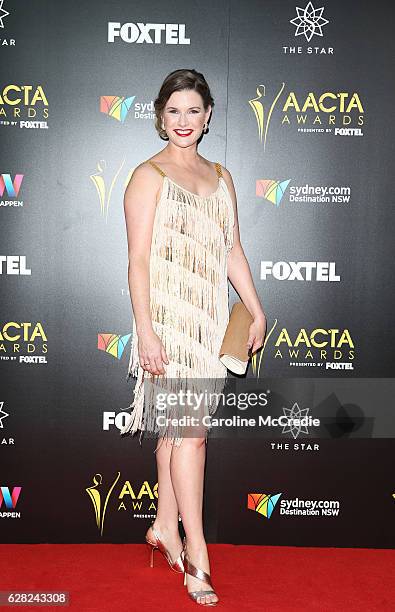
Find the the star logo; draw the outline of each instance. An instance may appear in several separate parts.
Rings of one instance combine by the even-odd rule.
[[[286,417],[291,420],[290,424],[283,427],[282,434],[291,433],[294,439],[298,437],[300,433],[308,434],[309,432],[307,426],[300,425],[300,419],[308,416],[309,408],[300,409],[296,401],[291,409],[283,407],[283,412]],[[294,423],[294,419],[299,419],[299,424]]]
[[[297,17],[289,21],[296,26],[295,36],[304,35],[309,43],[314,34],[315,35],[323,37],[322,27],[330,22],[321,16],[325,8],[323,7],[316,9],[313,6],[312,2],[309,2],[304,9],[296,6]]]
[[[0,0],[0,27],[3,28],[4,28],[3,19],[5,17],[10,14],[6,11],[2,8],[4,0]]]
[[[4,403],[5,402],[0,402],[0,428],[4,428],[3,421],[9,414],[7,413],[2,410]]]

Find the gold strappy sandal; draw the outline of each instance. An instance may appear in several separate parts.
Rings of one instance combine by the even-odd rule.
[[[187,574],[188,574],[198,579],[212,587],[211,590],[203,590],[187,592],[191,599],[200,605],[209,606],[216,606],[219,600],[215,602],[201,603],[197,601],[198,598],[213,594],[217,596],[213,588],[210,575],[200,569],[195,567],[189,560],[187,555],[185,543],[185,539],[184,538],[183,547],[183,553],[184,551],[183,559],[185,571],[184,572],[184,586],[186,586],[187,578]]]

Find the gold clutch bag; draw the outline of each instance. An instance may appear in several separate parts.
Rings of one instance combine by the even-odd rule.
[[[236,302],[232,308],[228,324],[224,336],[219,355],[220,360],[232,373],[239,374],[245,374],[250,356],[247,347],[247,343],[249,335],[249,327],[253,321],[253,317],[242,302]]]

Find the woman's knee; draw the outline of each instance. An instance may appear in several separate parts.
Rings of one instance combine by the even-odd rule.
[[[199,449],[206,445],[206,438],[204,437],[189,437],[183,439],[182,444],[185,444],[185,446],[195,449]]]
[[[162,437],[158,439],[157,445],[155,451],[156,457],[158,462],[168,462],[170,455],[171,455],[172,445],[169,440],[165,439]]]

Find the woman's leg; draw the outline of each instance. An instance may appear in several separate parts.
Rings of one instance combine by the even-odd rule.
[[[179,555],[182,549],[182,544],[178,529],[179,519],[178,521],[179,514],[178,507],[174,492],[170,474],[170,461],[172,445],[171,442],[159,439],[157,446],[156,453],[158,484],[158,498],[156,518],[153,526],[163,538],[163,543],[168,549],[172,560],[175,561]]]
[[[202,437],[190,438],[184,438],[180,446],[174,446],[171,453],[170,468],[172,482],[177,502],[187,539],[187,551],[190,562],[210,575],[210,570],[207,547],[204,536],[202,516],[203,502],[204,472],[206,452],[206,439]],[[210,590],[211,586],[187,574],[187,591]],[[212,594],[198,598],[198,603],[218,602],[218,597]]]

